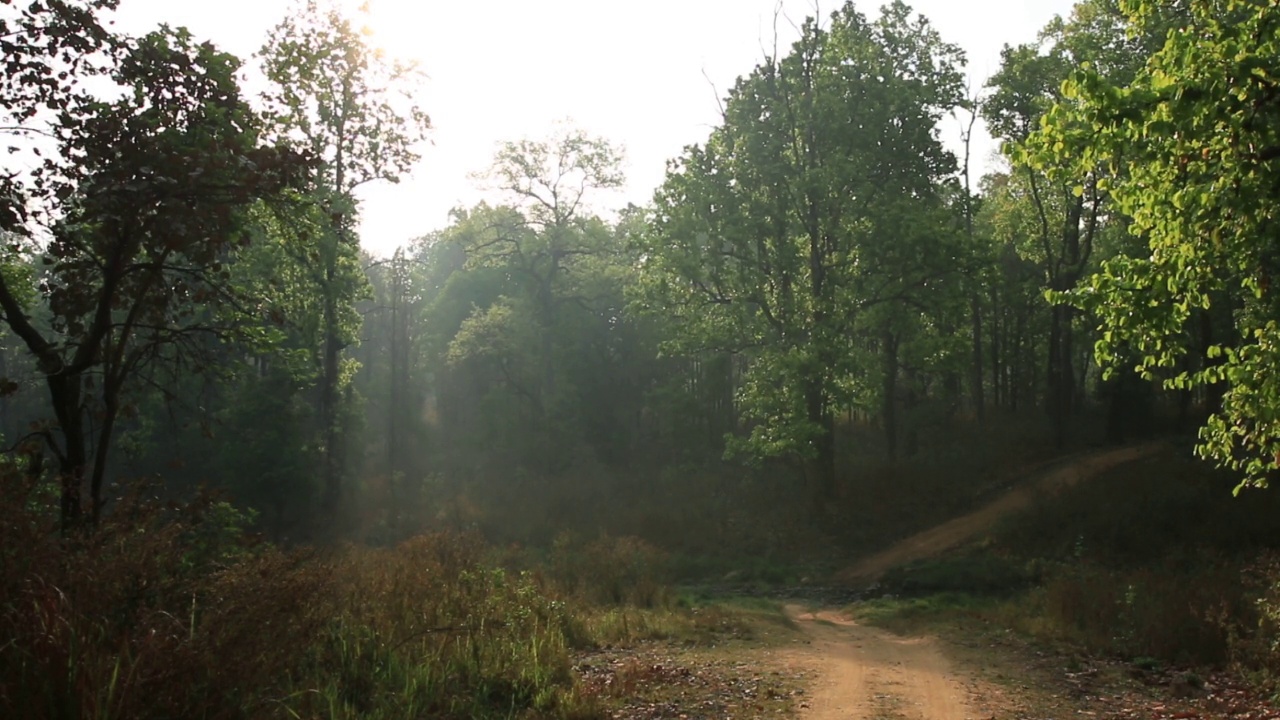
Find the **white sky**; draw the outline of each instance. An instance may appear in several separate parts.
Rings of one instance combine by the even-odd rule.
[[[773,46],[774,9],[780,6],[779,47],[785,48],[796,35],[788,19],[797,23],[814,12],[814,0],[370,0],[375,43],[397,56],[417,60],[429,77],[422,103],[435,125],[418,169],[400,184],[371,187],[363,193],[362,239],[367,249],[380,255],[446,224],[450,208],[472,205],[487,195],[469,175],[487,169],[499,141],[544,137],[557,121],[566,120],[626,148],[628,185],[620,202],[646,203],[663,176],[666,161],[678,155],[684,146],[703,141],[718,118],[717,100]],[[932,20],[945,39],[966,49],[972,86],[978,88],[998,66],[1001,46],[1029,41],[1055,15],[1069,12],[1073,0],[915,0],[912,7]],[[247,60],[262,44],[268,31],[292,6],[289,0],[123,0],[116,27],[140,33],[162,22],[184,27]],[[978,171],[993,163],[994,144],[984,135],[974,148]],[[828,0],[818,5],[824,17],[839,5]],[[946,137],[958,135],[958,121],[941,128]],[[882,3],[876,0],[857,5],[872,14]]]

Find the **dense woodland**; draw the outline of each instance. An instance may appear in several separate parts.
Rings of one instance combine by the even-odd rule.
[[[904,480],[912,467],[965,471],[1176,432],[1243,486],[1265,484],[1280,462],[1280,312],[1270,282],[1280,266],[1275,212],[1280,184],[1280,8],[1267,0],[1085,0],[1023,44],[1005,47],[999,71],[981,86],[966,85],[964,53],[901,1],[877,9],[850,4],[800,26],[797,40],[744,72],[722,99],[722,123],[672,160],[650,203],[614,208],[624,147],[567,125],[549,137],[503,143],[483,177],[503,200],[455,210],[450,225],[378,258],[360,249],[358,189],[407,174],[431,128],[419,70],[364,47],[357,21],[312,0],[280,22],[254,58],[237,59],[179,28],[126,37],[107,24],[117,0],[39,0],[0,4],[0,127],[9,147],[0,176],[0,417],[9,523],[4,542],[93,544],[135,514],[198,497],[202,544],[250,531],[285,549],[355,540],[371,553],[429,531],[469,531],[491,543],[563,548],[569,537],[636,536],[668,551],[703,555],[789,548],[849,557],[930,521],[928,509],[877,535],[867,524],[886,495],[924,491]],[[1004,163],[978,178],[973,158],[942,143],[943,127],[960,127],[967,149],[980,121],[1002,142]],[[240,86],[245,66],[263,77],[261,93]],[[555,702],[521,697],[520,702],[554,715]],[[975,487],[937,489],[940,505]],[[435,563],[473,552],[432,550]]]

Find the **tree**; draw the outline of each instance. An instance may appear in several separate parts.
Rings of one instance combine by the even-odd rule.
[[[1002,206],[1015,215],[1025,215],[1015,204],[1025,204],[1033,222],[1022,222],[1021,240],[1014,244],[1020,254],[1038,265],[1051,300],[1048,313],[1048,342],[1045,348],[1046,405],[1060,446],[1065,443],[1069,418],[1085,396],[1076,368],[1081,366],[1077,342],[1079,309],[1063,299],[1063,294],[1073,289],[1096,267],[1104,234],[1123,220],[1114,214],[1107,189],[1113,181],[1108,166],[1075,162],[1064,149],[1062,163],[1051,166],[1044,157],[1033,163],[1025,152],[1046,113],[1065,102],[1061,87],[1074,68],[1086,65],[1115,83],[1126,84],[1163,40],[1164,31],[1181,21],[1177,5],[1171,5],[1145,23],[1132,23],[1122,12],[1116,0],[1085,0],[1077,4],[1068,18],[1056,18],[1046,26],[1037,42],[1003,49],[1001,69],[988,81],[991,93],[982,111],[994,134],[1004,141],[1004,148],[1012,163],[1009,181],[1000,183],[1006,199],[1018,202]]]
[[[30,191],[50,210],[40,217],[48,234],[43,256],[47,270],[37,289],[51,316],[47,326],[35,320],[22,299],[27,293],[0,272],[0,305],[7,325],[35,356],[48,391],[61,441],[51,431],[42,433],[59,464],[62,520],[69,526],[82,516],[82,483],[89,482],[90,519],[99,518],[108,458],[127,389],[136,384],[163,385],[162,371],[200,370],[199,359],[211,340],[234,330],[210,309],[237,301],[226,285],[226,262],[242,236],[243,210],[261,199],[273,197],[305,178],[306,165],[298,155],[259,145],[257,118],[241,97],[235,77],[239,61],[184,32],[165,29],[135,40],[113,39],[120,52],[109,74],[122,92],[117,100],[103,101],[79,92],[25,98],[60,109],[48,132],[57,140],[59,154],[46,160],[34,175]],[[24,219],[23,206],[10,204],[3,229],[29,238],[35,230]],[[54,63],[77,47],[54,44]],[[87,23],[97,22],[87,13],[76,17]]]
[[[301,260],[314,268],[316,287],[323,300],[323,333],[319,350],[319,414],[322,427],[324,507],[332,513],[340,503],[343,467],[340,401],[345,380],[352,372],[342,361],[342,353],[358,336],[351,304],[365,291],[366,280],[359,265],[358,240],[354,231],[357,214],[356,190],[369,182],[396,181],[419,160],[418,148],[431,123],[414,98],[419,73],[414,66],[389,60],[364,44],[360,30],[334,6],[305,0],[276,27],[261,52],[265,72],[273,86],[267,97],[272,137],[298,144],[317,158],[322,170],[310,196],[315,205],[315,230],[304,228],[295,239]]]
[[[656,197],[655,228],[641,250],[648,287],[642,303],[657,312],[675,311],[680,328],[667,349],[683,353],[728,353],[749,358],[738,397],[752,432],[738,447],[755,457],[779,456],[803,459],[813,498],[819,503],[833,496],[835,479],[835,412],[863,400],[867,390],[855,338],[868,311],[882,304],[902,302],[956,268],[941,263],[939,218],[947,214],[937,184],[956,169],[953,156],[943,149],[934,131],[941,116],[960,103],[959,50],[943,42],[929,24],[900,2],[884,7],[880,18],[872,23],[848,4],[831,16],[829,29],[810,18],[787,56],[767,59],[732,89],[724,106],[723,123],[704,145],[690,148],[672,166]]]
[[[1280,462],[1280,322],[1280,305],[1270,283],[1280,266],[1270,238],[1275,231],[1275,193],[1280,181],[1280,11],[1271,2],[1192,0],[1172,24],[1162,3],[1128,0],[1121,4],[1134,27],[1174,27],[1131,83],[1117,83],[1095,71],[1076,72],[1067,86],[1067,101],[1052,111],[1034,146],[1035,160],[1045,166],[1073,162],[1107,167],[1113,177],[1109,191],[1120,211],[1131,218],[1130,232],[1146,244],[1146,253],[1113,257],[1071,298],[1099,318],[1101,336],[1096,349],[1101,360],[1119,364],[1132,352],[1137,370],[1148,377],[1162,376],[1166,387],[1182,389],[1228,383],[1221,405],[1200,431],[1200,455],[1242,473],[1242,484],[1263,485]],[[1203,349],[1208,361],[1190,370],[1181,362],[1197,343],[1192,320],[1211,311],[1229,311],[1234,327],[1230,337],[1218,337]]]
[[[490,172],[491,179],[508,197],[523,219],[518,229],[498,232],[490,241],[468,249],[483,263],[497,258],[524,276],[530,284],[537,321],[542,326],[540,350],[541,378],[537,385],[538,401],[545,411],[549,397],[556,392],[556,373],[552,356],[553,336],[561,306],[572,299],[562,290],[576,260],[602,252],[600,240],[609,234],[597,217],[590,212],[593,196],[622,186],[622,152],[603,139],[591,137],[578,128],[565,128],[547,140],[524,140],[502,144]]]
[[[1035,252],[1047,289],[1059,292],[1073,288],[1084,274],[1092,256],[1102,201],[1094,168],[1083,170],[1083,177],[1065,176],[1052,183],[1031,165],[1015,161],[1014,171],[1023,176],[1015,187],[1026,187],[1025,202],[1034,213],[1035,224],[1027,228],[1037,240]],[[1056,29],[1060,41],[1063,27],[1059,21],[1046,31],[1040,43],[1004,48],[1001,69],[989,80],[992,92],[983,112],[994,134],[1006,142],[1006,150],[1015,153],[1058,99],[1059,86],[1072,63],[1067,44],[1050,39]],[[1075,309],[1065,302],[1051,304],[1046,367],[1047,392],[1046,405],[1060,446],[1066,443],[1067,422],[1075,403],[1074,344]],[[1078,182],[1081,192],[1073,192]]]

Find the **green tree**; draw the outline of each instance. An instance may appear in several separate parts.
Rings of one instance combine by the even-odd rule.
[[[689,355],[704,352],[742,354],[749,358],[738,397],[752,432],[740,448],[752,455],[802,458],[815,500],[831,498],[835,480],[834,412],[861,400],[867,391],[854,338],[866,313],[877,305],[903,300],[951,269],[932,264],[943,205],[937,183],[955,170],[955,160],[939,143],[935,130],[941,116],[961,102],[960,51],[942,41],[929,23],[900,2],[885,7],[879,19],[870,21],[848,4],[832,15],[827,28],[810,18],[788,55],[767,59],[732,89],[725,104],[723,123],[705,144],[690,148],[672,167],[656,198],[655,225],[640,253],[647,282],[642,303],[657,312],[675,312],[678,330],[668,349]]]
[[[1050,167],[1071,163],[1106,166],[1113,178],[1108,190],[1120,212],[1131,218],[1130,232],[1146,244],[1146,252],[1113,258],[1072,297],[1099,317],[1098,356],[1105,361],[1122,362],[1133,352],[1138,370],[1149,377],[1162,376],[1167,388],[1228,386],[1220,407],[1202,429],[1199,454],[1242,473],[1243,483],[1263,485],[1280,462],[1279,306],[1271,282],[1279,263],[1270,238],[1275,233],[1275,190],[1280,177],[1280,11],[1271,2],[1191,0],[1159,48],[1130,83],[1118,83],[1092,70],[1077,71],[1066,88],[1066,101],[1054,109],[1034,145],[1036,161]],[[1194,346],[1193,318],[1214,311],[1229,312],[1234,332],[1203,349],[1211,361],[1189,370],[1181,362]],[[1161,3],[1129,0],[1121,4],[1134,27],[1170,26],[1167,10]]]
[[[109,454],[128,388],[142,384],[162,386],[167,374],[198,370],[211,342],[236,330],[211,309],[237,301],[227,283],[226,262],[243,235],[245,209],[305,180],[306,165],[295,155],[259,145],[258,120],[240,94],[235,76],[240,62],[183,32],[165,29],[134,40],[115,38],[119,58],[110,66],[110,76],[121,92],[109,102],[73,91],[59,97],[29,98],[61,109],[49,130],[60,149],[36,171],[29,189],[46,212],[39,217],[48,233],[43,255],[46,272],[38,284],[39,297],[49,314],[48,324],[37,321],[22,299],[30,295],[0,272],[0,303],[6,323],[37,359],[57,422],[57,433],[44,433],[50,451],[58,458],[63,522],[72,523],[82,516],[82,485],[88,483],[91,520],[99,517]],[[21,206],[11,204],[2,229],[21,236],[36,232],[24,219]]]
[[[272,136],[302,146],[318,160],[322,170],[310,198],[315,204],[310,224],[287,228],[300,260],[312,268],[316,290],[322,301],[322,334],[319,347],[319,415],[322,428],[324,507],[333,513],[341,500],[344,467],[340,401],[353,369],[343,362],[343,353],[358,337],[358,319],[352,304],[368,289],[360,263],[355,225],[357,220],[357,188],[375,181],[398,181],[419,159],[418,147],[431,124],[414,97],[420,75],[414,66],[390,60],[364,44],[360,29],[334,6],[313,0],[303,0],[272,32],[260,55],[272,88],[266,96]]]
[[[1031,253],[1041,270],[1045,287],[1056,292],[1072,289],[1085,273],[1092,258],[1095,237],[1101,215],[1103,194],[1098,189],[1096,169],[1082,169],[1082,176],[1058,176],[1055,183],[1031,165],[1015,158],[1013,172],[1021,176],[1013,187],[1026,188],[1025,194],[1009,194],[1008,198],[1020,197],[1034,216],[1034,224],[1021,223],[1037,244]],[[992,91],[982,111],[994,134],[1005,142],[1005,151],[1015,155],[1049,109],[1059,100],[1059,87],[1073,63],[1086,58],[1073,58],[1063,38],[1064,25],[1058,20],[1043,33],[1040,43],[1004,48],[1001,69],[988,81]],[[1069,303],[1055,302],[1050,305],[1046,371],[1046,404],[1059,445],[1065,444],[1068,421],[1076,402],[1074,335],[1076,311]],[[1024,242],[1016,246],[1026,251]]]
[[[1065,443],[1070,418],[1085,396],[1081,358],[1079,310],[1062,297],[1098,266],[1099,250],[1117,251],[1117,243],[1106,244],[1105,234],[1126,220],[1115,212],[1107,190],[1114,180],[1110,166],[1076,162],[1064,148],[1062,162],[1052,166],[1044,157],[1033,163],[1026,155],[1029,140],[1050,110],[1065,102],[1061,87],[1075,67],[1087,66],[1114,83],[1126,85],[1163,40],[1164,33],[1181,22],[1182,12],[1174,3],[1140,24],[1125,16],[1116,0],[1085,0],[1077,4],[1067,18],[1057,17],[1044,28],[1037,42],[1004,48],[1001,68],[989,81],[990,92],[982,112],[1011,160],[1010,178],[999,185],[1004,195],[994,208],[1007,213],[1004,228],[1020,227],[1013,246],[1021,256],[1039,266],[1044,289],[1050,293],[1047,344],[1045,350],[1046,405],[1060,445]]]

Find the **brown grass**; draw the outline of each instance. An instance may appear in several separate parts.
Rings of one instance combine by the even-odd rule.
[[[47,492],[14,476],[0,480],[0,677],[0,716],[31,719],[220,718],[317,717],[360,718],[586,718],[599,716],[595,701],[583,694],[571,676],[566,631],[571,622],[564,603],[555,599],[529,575],[511,573],[486,564],[483,544],[471,536],[433,535],[415,538],[394,549],[343,548],[326,553],[287,552],[245,540],[236,511],[211,497],[181,507],[162,504],[143,488],[119,500],[101,528],[68,539],[60,536]]]

